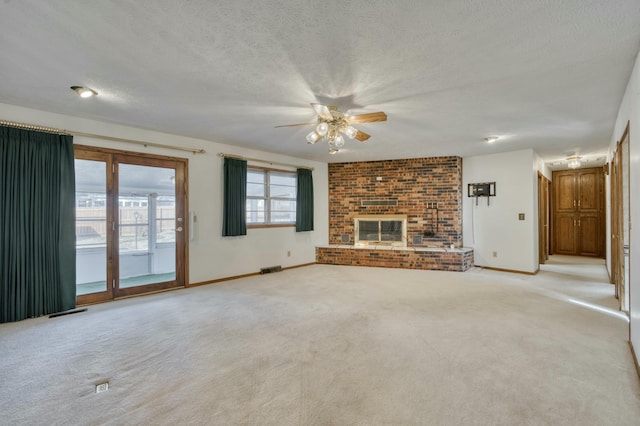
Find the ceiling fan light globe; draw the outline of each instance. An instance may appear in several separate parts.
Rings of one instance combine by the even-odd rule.
[[[351,139],[354,139],[356,136],[358,132],[358,130],[351,126],[347,126],[344,130],[344,134]]]
[[[311,131],[306,137],[308,144],[313,144],[317,143],[320,138],[320,135],[314,131]]]
[[[329,129],[329,127],[327,123],[325,122],[320,122],[316,128],[316,132],[321,136],[325,136],[327,133]]]
[[[76,92],[79,96],[83,98],[87,98],[98,95],[98,93],[92,89],[86,87],[80,86],[71,86],[70,88]]]
[[[337,135],[333,143],[336,148],[340,148],[344,146],[345,142],[343,137],[341,136],[343,135]]]

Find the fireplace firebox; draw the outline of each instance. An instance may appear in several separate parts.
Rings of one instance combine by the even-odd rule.
[[[356,246],[363,246],[382,245],[403,247],[407,246],[407,215],[359,215],[354,218],[354,231],[355,229],[354,241]]]

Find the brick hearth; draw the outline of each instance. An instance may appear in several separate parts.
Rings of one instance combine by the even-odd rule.
[[[473,266],[473,248],[463,248],[448,250],[437,248],[415,247],[395,247],[377,246],[373,248],[369,247],[360,247],[349,245],[329,245],[316,247],[316,263],[355,266],[372,266],[396,268],[451,271],[464,272]]]

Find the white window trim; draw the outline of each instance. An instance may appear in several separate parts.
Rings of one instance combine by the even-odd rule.
[[[247,228],[274,227],[288,227],[295,226],[295,219],[291,222],[271,222],[271,200],[293,201],[296,202],[297,200],[295,196],[291,198],[283,197],[271,197],[270,192],[270,187],[271,173],[291,174],[294,179],[296,178],[296,173],[292,171],[265,168],[253,166],[248,166],[247,170],[261,171],[264,175],[265,195],[264,197],[247,195],[247,200],[264,200],[264,205],[265,207],[264,212],[265,222],[247,222]],[[297,180],[295,184],[294,188],[297,188]]]

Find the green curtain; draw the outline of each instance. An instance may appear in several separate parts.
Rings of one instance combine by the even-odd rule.
[[[224,160],[224,189],[223,236],[235,236],[246,235],[246,201],[247,179],[247,161],[225,157]]]
[[[312,171],[308,169],[297,169],[297,181],[296,226],[296,232],[311,231],[314,229],[314,203],[313,184]]]
[[[75,182],[73,142],[71,136],[51,134],[0,126],[0,322],[15,321],[63,311],[75,308],[76,296],[75,218]]]

